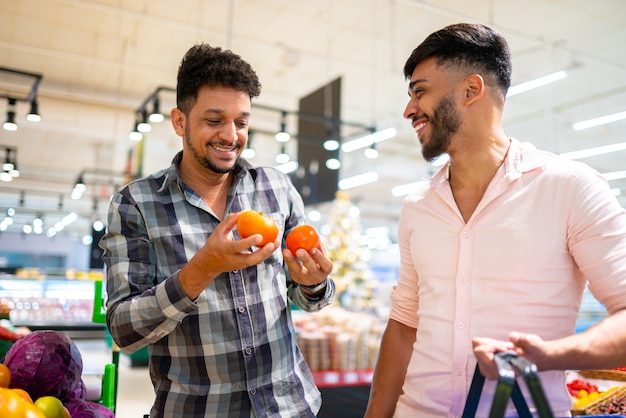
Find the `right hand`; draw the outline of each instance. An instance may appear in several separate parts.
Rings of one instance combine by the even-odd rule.
[[[233,213],[226,216],[224,220],[218,224],[203,246],[189,261],[187,265],[183,267],[179,275],[183,287],[190,298],[195,299],[220,273],[237,270],[261,263],[280,247],[280,239],[275,241],[253,251],[251,248],[259,244],[263,238],[259,235],[253,235],[244,239],[234,239],[233,231],[240,213]]]

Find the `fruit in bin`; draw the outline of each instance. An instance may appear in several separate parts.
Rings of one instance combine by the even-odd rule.
[[[6,388],[0,388],[0,416],[9,418],[18,417],[22,417],[24,413],[25,409],[25,402],[17,394]]]
[[[61,401],[57,398],[53,396],[44,396],[37,399],[34,404],[37,408],[42,411],[44,416],[47,418],[65,418],[65,407]]]
[[[241,213],[237,220],[237,230],[241,238],[246,238],[259,233],[263,239],[258,245],[260,247],[277,240],[279,230],[277,223],[270,217],[265,215],[261,212],[254,210],[246,210]]]
[[[2,364],[0,364],[0,388],[7,388],[10,386],[11,378],[11,374],[10,370],[6,365]]]
[[[319,234],[315,228],[306,224],[302,224],[290,231],[286,239],[286,246],[294,256],[297,249],[301,248],[307,251],[307,252],[314,248],[319,248],[320,242]]]
[[[0,388],[0,417],[5,418],[47,418],[32,402],[25,399],[21,390],[5,388]]]
[[[34,403],[29,393],[23,389],[19,388],[10,389],[24,400],[31,404],[33,404]]]
[[[599,391],[597,386],[586,381],[582,379],[574,379],[566,384],[569,392],[571,396],[578,397],[580,391],[584,390],[587,394]]]
[[[17,341],[20,337],[21,336],[17,333],[3,326],[0,326],[0,339],[9,341],[13,342]]]

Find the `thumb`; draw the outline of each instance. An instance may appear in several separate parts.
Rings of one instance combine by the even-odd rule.
[[[516,345],[519,343],[522,338],[522,335],[518,332],[514,332],[516,331],[509,333],[509,341]]]

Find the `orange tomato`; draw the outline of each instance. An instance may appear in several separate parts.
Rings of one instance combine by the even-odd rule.
[[[319,248],[320,240],[319,235],[315,228],[309,225],[304,224],[296,227],[287,235],[286,242],[287,249],[288,248],[294,256],[297,249],[301,248],[307,251],[307,252],[314,248]]]
[[[0,387],[4,388],[8,388],[10,386],[11,374],[10,369],[5,365],[0,363]]]
[[[259,233],[263,239],[257,246],[261,247],[276,240],[279,232],[278,226],[274,220],[270,217],[265,215],[261,212],[253,210],[246,210],[241,213],[237,220],[237,230],[241,238],[246,238]]]

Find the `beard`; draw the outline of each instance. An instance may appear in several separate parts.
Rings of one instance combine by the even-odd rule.
[[[431,128],[430,140],[423,144],[422,149],[422,155],[426,161],[431,162],[442,154],[446,153],[450,144],[452,135],[457,132],[461,124],[461,117],[450,95],[440,100],[434,111],[429,121]]]
[[[206,153],[203,154],[194,148],[190,136],[189,128],[186,125],[185,128],[184,139],[188,149],[191,153],[194,159],[203,167],[215,173],[224,174],[234,171],[235,164],[238,159],[232,164],[226,166],[218,164],[207,157]]]

